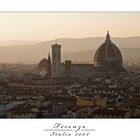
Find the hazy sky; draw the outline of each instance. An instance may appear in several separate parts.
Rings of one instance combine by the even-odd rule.
[[[106,35],[106,31],[109,30],[111,35],[111,36],[116,37],[140,36],[140,13],[0,13],[0,41],[9,40],[48,40],[58,38],[71,38],[94,37],[98,36],[96,37],[104,36]]]

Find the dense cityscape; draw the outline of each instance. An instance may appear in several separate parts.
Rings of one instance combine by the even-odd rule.
[[[50,55],[48,52],[48,58],[44,58],[37,64],[0,64],[0,117],[3,118],[140,118],[140,62],[130,63],[132,62],[123,63],[122,55],[118,47],[111,41],[110,36],[108,31],[107,33],[105,41],[97,50],[94,57],[93,64],[75,64],[70,60],[65,60],[65,62],[61,62],[61,45],[57,44],[52,45],[52,52]]]

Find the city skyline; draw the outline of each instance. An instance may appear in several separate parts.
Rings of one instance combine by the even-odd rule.
[[[119,38],[115,38],[116,35],[121,37],[133,35],[139,36],[140,34],[139,18],[140,14],[136,13],[85,13],[4,13],[0,15],[2,22],[0,22],[0,33],[1,39],[9,39],[21,40],[22,44],[5,46],[0,45],[0,94],[0,118],[95,118],[140,118],[140,41],[140,37]],[[46,40],[34,43],[28,40]],[[25,39],[26,43],[22,40]]]
[[[71,59],[67,59],[62,64],[61,57],[61,45],[57,44],[51,44],[51,54],[49,53],[47,58],[42,58],[37,66],[32,64],[28,65],[15,64],[17,65],[0,64],[0,79],[1,87],[0,91],[1,93],[0,114],[0,118],[94,118],[140,118],[140,79],[140,66],[140,62],[134,63],[127,63],[124,68],[123,63],[122,52],[115,44],[111,39],[111,37],[108,30],[106,36],[105,41],[99,45],[94,56],[92,53],[94,63],[90,64],[78,63],[74,63]]]

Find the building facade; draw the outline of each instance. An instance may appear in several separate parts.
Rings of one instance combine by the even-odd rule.
[[[94,76],[95,72],[95,68],[93,64],[71,64],[73,63],[69,60],[66,60],[65,63],[62,63],[61,70],[61,75],[62,77],[71,78],[69,77],[73,78],[75,77],[77,78],[82,77],[80,78],[85,77],[89,78]]]

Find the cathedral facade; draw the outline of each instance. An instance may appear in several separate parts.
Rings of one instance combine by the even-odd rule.
[[[121,52],[117,46],[112,42],[110,38],[109,32],[108,30],[106,37],[105,42],[102,43],[98,48],[95,53],[94,57],[93,64],[72,64],[72,62],[71,60],[67,60],[63,63],[61,63],[61,45],[57,44],[52,45],[52,50],[51,59],[49,54],[48,59],[44,58],[45,59],[41,60],[38,66],[40,69],[41,70],[45,69],[47,72],[48,77],[56,78],[65,77],[69,78],[72,77],[72,78],[77,77],[86,77],[90,78],[99,74],[102,75],[102,74],[107,75],[117,75],[126,71],[123,67],[123,60]]]

